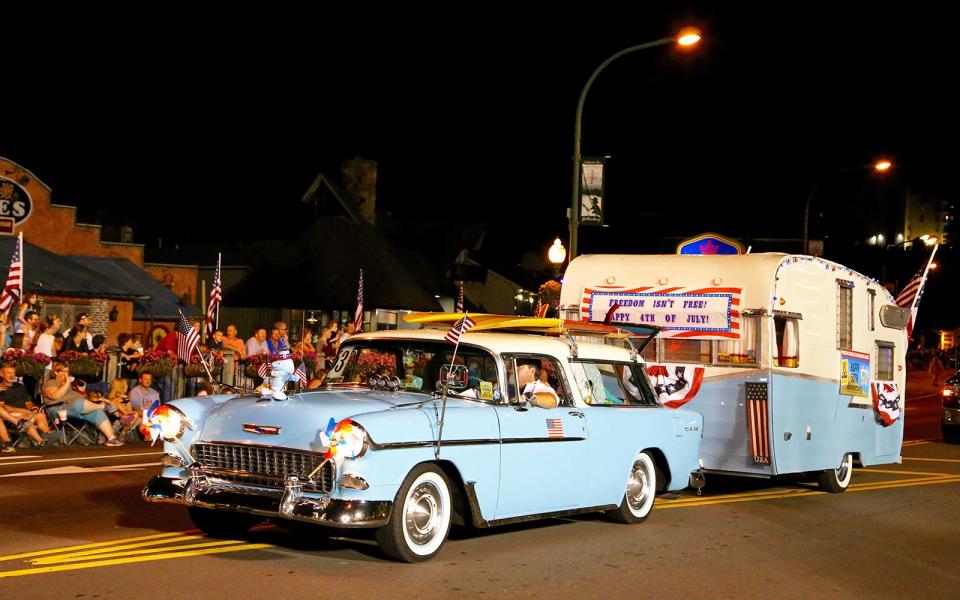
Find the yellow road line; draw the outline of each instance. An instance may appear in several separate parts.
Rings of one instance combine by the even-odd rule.
[[[930,443],[930,441],[928,440],[914,440],[910,441],[904,441],[901,446],[909,446],[922,445]]]
[[[24,553],[4,556],[0,556],[0,562],[37,556],[41,556],[74,550],[80,550],[108,546],[128,542],[133,542],[143,540],[167,538],[189,534],[195,534],[200,531],[196,529],[182,531],[162,533],[110,541],[92,543]]]
[[[675,503],[664,505],[659,503],[655,504],[654,508],[678,508],[696,506],[755,501],[820,494],[827,493],[817,490],[787,490],[778,492],[773,492],[762,496],[748,497],[720,496],[712,498],[699,498],[691,501]]]
[[[735,494],[712,497],[694,497],[687,499],[668,500],[656,503],[655,508],[676,508],[775,499],[793,497],[826,494],[823,491],[803,488],[787,489],[780,489],[754,494]],[[960,476],[945,476],[939,475],[935,477],[903,479],[883,482],[863,483],[851,486],[847,491],[866,491],[942,483],[960,482]]]
[[[952,474],[932,472],[924,472],[904,470],[886,469],[878,469],[870,467],[871,468],[865,468],[857,469],[857,473],[861,472],[878,473],[904,475],[915,475],[927,477],[951,477]]]
[[[174,552],[163,554],[156,554],[145,556],[134,556],[75,564],[55,565],[43,567],[38,567],[4,572],[0,570],[0,578],[4,578],[38,574],[91,568],[98,567],[187,557],[194,556],[201,556],[222,553],[263,549],[273,547],[269,544],[245,544],[245,545],[216,548],[210,548],[199,550]]]
[[[960,459],[946,459],[932,458],[910,457],[903,457],[903,460],[923,461],[934,462],[956,463],[960,463]]]
[[[865,487],[851,488],[847,491],[859,492],[857,491],[868,491],[878,489],[888,489],[938,484],[949,483],[960,483],[960,477],[952,477],[950,478],[942,478],[927,480],[922,480],[906,481],[895,484],[879,487],[869,488]]]
[[[221,541],[208,542],[196,544],[187,544],[165,548],[153,548],[136,550],[132,550],[121,552],[112,552],[91,556],[83,556],[71,555],[59,560],[53,557],[31,561],[34,565],[53,564],[63,564],[87,561],[93,559],[102,559],[151,554],[159,555],[174,552],[207,547],[217,547],[235,544],[244,545],[248,545],[243,542],[235,540],[219,540]]]
[[[198,535],[190,535],[128,544],[114,545],[88,550],[51,555],[30,560],[34,564],[51,564],[69,558],[75,557],[94,558],[98,555],[110,553],[117,551],[171,543],[195,540],[204,538],[204,536]]]

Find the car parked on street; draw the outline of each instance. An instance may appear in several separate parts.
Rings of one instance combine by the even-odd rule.
[[[213,534],[237,535],[265,516],[280,522],[300,521],[332,528],[374,528],[381,550],[393,559],[415,563],[438,554],[453,524],[482,527],[600,510],[623,524],[643,522],[652,511],[656,493],[702,484],[698,462],[702,423],[700,413],[662,408],[647,380],[637,348],[623,347],[623,334],[610,326],[471,314],[476,324],[456,345],[445,339],[449,326],[463,315],[415,313],[407,320],[437,327],[358,334],[344,343],[321,389],[291,393],[283,401],[257,395],[182,398],[159,408],[153,418],[165,441],[162,474],[151,479],[142,493],[147,501],[185,504],[198,528]]]
[[[960,373],[956,373],[946,379],[941,392],[942,410],[942,415],[941,424],[943,440],[948,443],[956,443],[960,442]]]

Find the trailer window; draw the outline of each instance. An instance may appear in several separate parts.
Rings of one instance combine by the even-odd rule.
[[[837,303],[837,349],[853,349],[853,283],[849,281],[837,279],[838,298]]]
[[[712,359],[712,346],[710,340],[673,339],[667,338],[662,340],[662,361],[673,363],[711,363]]]
[[[894,378],[893,358],[895,345],[885,342],[881,342],[877,341],[877,366],[876,379],[882,381],[892,381]]]
[[[740,340],[717,341],[716,364],[747,365],[757,365],[758,327],[759,317],[755,315],[744,315],[741,320]]]
[[[868,323],[869,331],[875,331],[876,305],[876,291],[872,289],[868,289]]]
[[[774,318],[775,331],[774,366],[795,368],[799,366],[799,326],[798,319],[795,318],[778,316]]]

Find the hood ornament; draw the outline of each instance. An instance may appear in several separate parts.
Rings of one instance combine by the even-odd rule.
[[[279,435],[283,427],[279,426],[252,424],[243,424],[242,427],[243,431],[256,434],[260,434]]]

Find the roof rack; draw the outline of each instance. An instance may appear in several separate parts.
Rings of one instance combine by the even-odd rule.
[[[652,338],[661,329],[657,326],[611,325],[588,321],[566,320],[555,318],[527,317],[481,313],[465,313],[474,323],[470,333],[480,332],[524,333],[548,335],[574,335],[600,337],[645,337]],[[424,327],[443,329],[451,327],[464,317],[464,313],[418,312],[412,312],[402,317],[405,322],[419,324]]]

